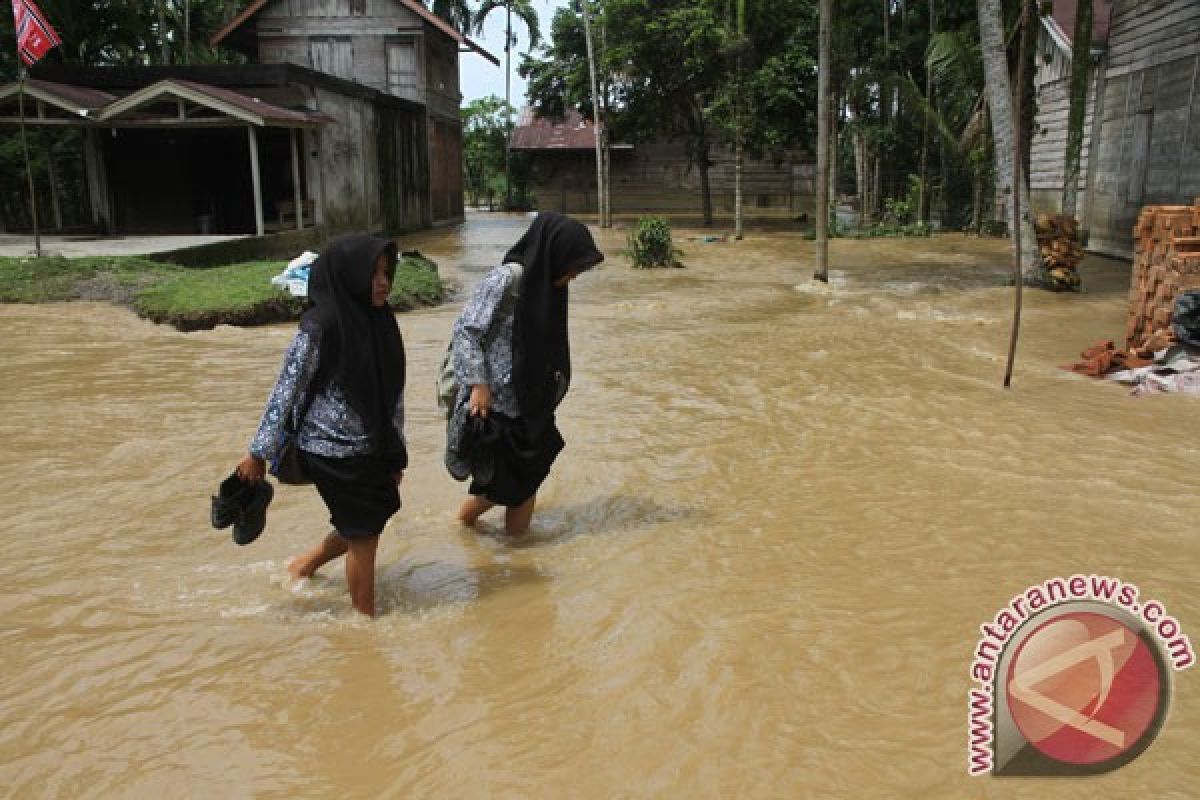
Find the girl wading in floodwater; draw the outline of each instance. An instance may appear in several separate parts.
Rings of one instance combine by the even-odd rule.
[[[568,332],[568,285],[575,277],[604,260],[585,225],[558,213],[542,212],[502,260],[479,284],[455,325],[452,344],[454,370],[460,390],[448,427],[448,467],[455,456],[472,463],[470,493],[457,515],[464,524],[473,525],[482,514],[497,505],[506,507],[505,528],[511,537],[527,532],[534,509],[537,491],[565,443],[555,424],[555,410],[568,389],[571,373]],[[485,458],[479,458],[479,447],[486,450]]]
[[[408,458],[403,436],[405,357],[401,335],[388,299],[398,261],[395,243],[363,234],[349,234],[333,239],[313,266],[308,286],[310,305],[285,356],[284,364],[248,453],[237,466],[238,477],[247,482],[263,480],[266,460],[275,463],[280,451],[280,434],[290,417],[305,477],[311,479],[330,513],[333,531],[314,547],[291,560],[287,569],[295,578],[305,578],[330,561],[345,554],[347,582],[355,610],[374,617],[374,571],[378,538],[389,518],[401,507],[398,489]]]

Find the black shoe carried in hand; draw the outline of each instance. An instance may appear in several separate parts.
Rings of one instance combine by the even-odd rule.
[[[243,482],[235,471],[220,484],[217,495],[212,497],[211,524],[218,530],[234,525],[233,540],[240,545],[246,545],[258,538],[265,526],[266,510],[272,500],[274,492],[273,488],[267,481]]]
[[[242,509],[239,518],[235,521],[233,531],[233,541],[239,545],[247,545],[256,540],[265,527],[267,508],[273,498],[274,490],[271,484],[264,479],[251,484],[252,492],[250,499]]]
[[[211,514],[211,523],[214,528],[219,530],[230,526],[236,521],[242,508],[248,503],[253,491],[253,484],[244,483],[235,471],[219,485],[218,494],[212,497]]]

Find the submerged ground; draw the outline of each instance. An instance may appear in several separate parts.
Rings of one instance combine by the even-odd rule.
[[[1165,604],[1186,630],[1200,630],[1194,441],[1200,434],[1200,406],[1193,397],[1141,397],[1058,369],[1086,346],[1123,331],[1129,264],[1092,258],[1082,265],[1085,295],[1028,294],[1013,388],[1000,389],[1012,305],[1005,243],[961,237],[834,242],[832,287],[811,286],[812,244],[796,234],[750,230],[744,242],[703,242],[704,230],[676,230],[687,270],[632,271],[621,256],[623,231],[598,234],[609,262],[572,285],[573,388],[560,413],[568,445],[545,488],[532,539],[519,545],[459,529],[451,514],[464,489],[443,470],[433,381],[458,304],[401,315],[409,362],[408,427],[412,464],[403,486],[405,504],[380,546],[381,618],[372,624],[351,616],[340,569],[293,587],[284,578],[283,560],[327,530],[321,501],[309,489],[280,489],[261,540],[242,549],[208,526],[208,498],[251,437],[292,326],[182,334],[102,304],[0,307],[0,418],[5,426],[0,478],[11,556],[0,563],[0,784],[19,797],[1003,797],[1188,796],[1200,776],[1193,745],[1200,730],[1200,677],[1178,673],[1168,723],[1145,755],[1115,773],[1092,779],[971,779],[966,776],[967,694],[978,629],[1027,585],[1079,572],[1119,576]],[[520,216],[474,215],[464,227],[405,238],[469,288],[528,223]]]

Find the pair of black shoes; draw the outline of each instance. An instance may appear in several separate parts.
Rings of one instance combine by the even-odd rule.
[[[212,497],[211,523],[215,530],[233,526],[232,540],[239,545],[246,545],[256,540],[265,528],[267,508],[273,498],[274,490],[270,483],[264,480],[247,483],[242,481],[235,471],[220,484],[217,495]]]
[[[464,402],[448,422],[448,433],[445,463],[448,471],[456,480],[463,481],[471,477],[481,486],[488,486],[495,476],[495,446],[502,436],[501,426],[493,414],[485,417],[470,414]]]

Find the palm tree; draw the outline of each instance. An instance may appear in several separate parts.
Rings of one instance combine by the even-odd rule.
[[[1045,282],[1044,271],[1028,213],[1029,205],[1028,183],[1023,175],[1018,183],[1014,155],[1017,132],[1012,99],[1012,89],[1009,76],[1003,14],[1000,0],[978,0],[977,6],[979,21],[981,49],[991,117],[995,158],[994,163],[997,186],[1007,198],[1006,219],[1010,235],[1014,235],[1019,224],[1023,246],[1018,256],[1027,282],[1038,285]],[[1025,212],[1019,219],[1014,212],[1018,204]],[[1019,199],[1013,201],[1019,191]]]
[[[471,30],[474,18],[474,13],[468,0],[432,0],[430,7],[432,12],[446,21],[459,32],[465,34]]]
[[[483,0],[474,16],[473,29],[477,34],[481,34],[487,17],[494,11],[500,8],[505,10],[506,25],[505,30],[505,76],[506,130],[507,140],[511,139],[512,124],[511,115],[511,51],[515,41],[512,29],[512,18],[515,13],[525,26],[529,37],[527,52],[540,42],[540,31],[538,17],[531,0]],[[511,207],[511,177],[509,148],[506,142],[505,176],[506,180],[506,202]]]

